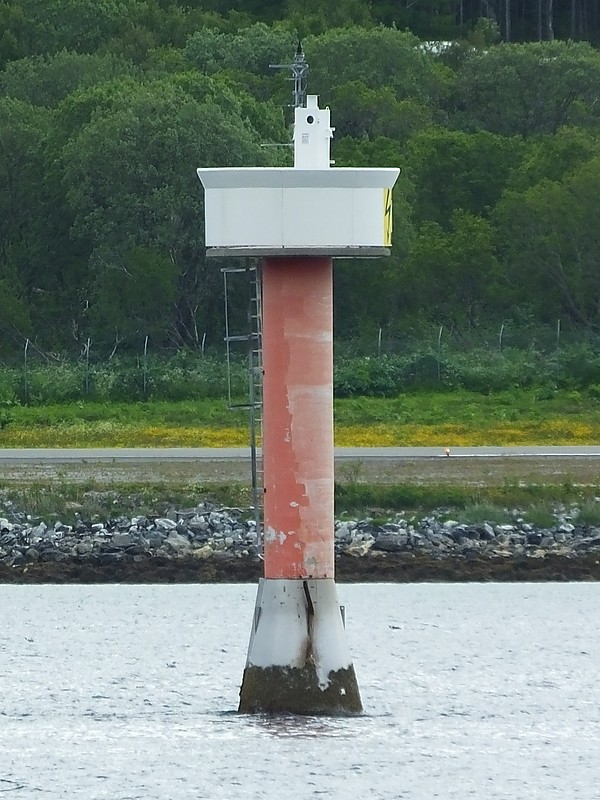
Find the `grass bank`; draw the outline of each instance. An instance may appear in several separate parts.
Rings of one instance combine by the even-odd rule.
[[[487,395],[462,390],[398,395],[393,398],[350,398],[335,400],[335,441],[338,446],[460,446],[534,444],[600,444],[600,399],[595,392],[532,390],[514,390]],[[95,403],[83,401],[45,406],[6,405],[0,409],[0,448],[71,447],[222,447],[243,446],[248,443],[247,418],[245,412],[229,410],[223,399],[204,399],[197,401],[164,401]]]
[[[431,445],[435,446],[537,444],[600,444],[600,401],[595,392],[519,390],[488,395],[458,390],[451,392],[403,394],[393,398],[355,398],[335,400],[336,443],[341,446]],[[373,476],[361,462],[340,468],[336,490],[337,514],[387,518],[397,512],[423,513],[442,508],[464,521],[502,520],[516,508],[530,515],[531,522],[549,524],[556,507],[573,507],[590,522],[599,517],[600,481],[591,462],[577,472],[561,462],[561,472],[544,473],[539,464],[527,468],[511,461],[502,474],[484,475],[490,468],[477,467],[476,474],[462,475],[467,465],[462,459],[439,459],[433,462],[404,465],[400,473]],[[0,411],[0,447],[76,447],[245,446],[248,442],[246,412],[229,410],[223,399],[204,399],[197,401],[153,401],[130,403],[75,402],[44,406],[5,405]],[[164,515],[171,509],[191,507],[206,499],[225,505],[247,507],[251,503],[247,480],[224,473],[207,478],[181,478],[164,468],[132,482],[111,480],[109,468],[103,481],[97,469],[89,468],[90,478],[73,479],[64,466],[54,469],[51,478],[19,480],[15,474],[0,483],[0,516],[9,516],[14,507],[47,519],[73,520],[78,514],[84,517],[147,514]]]

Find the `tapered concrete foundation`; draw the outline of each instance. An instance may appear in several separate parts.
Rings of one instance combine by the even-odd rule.
[[[260,579],[247,662],[240,692],[239,711],[243,713],[278,713],[340,715],[359,713],[362,707],[357,681],[347,644],[343,621],[333,580],[292,580]]]
[[[334,580],[334,495],[332,263],[330,258],[267,258],[263,265],[263,460],[265,493],[264,514],[264,548],[265,578],[260,581],[246,668],[241,689],[239,711],[248,712],[315,714],[348,714],[362,711],[358,686],[348,648]]]

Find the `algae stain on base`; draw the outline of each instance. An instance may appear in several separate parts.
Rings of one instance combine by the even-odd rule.
[[[326,687],[321,686],[315,665],[307,665],[301,668],[274,666],[263,668],[249,666],[245,670],[240,695],[239,713],[287,713],[303,715],[319,714],[336,716],[358,714],[363,711],[354,667],[332,671],[328,675]]]

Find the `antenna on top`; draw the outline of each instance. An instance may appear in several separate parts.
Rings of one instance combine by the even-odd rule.
[[[269,67],[276,69],[290,69],[292,74],[289,79],[294,81],[293,102],[292,107],[296,108],[305,106],[307,77],[309,69],[302,47],[301,41],[298,42],[293,64],[270,64]]]

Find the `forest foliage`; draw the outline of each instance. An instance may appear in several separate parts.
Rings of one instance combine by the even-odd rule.
[[[587,0],[558,4],[543,0],[392,2],[388,0],[204,2],[165,0],[3,0],[0,4],[0,359],[22,358],[24,345],[31,343],[31,353],[107,356],[148,347],[153,353],[223,347],[223,291],[220,265],[204,257],[203,198],[196,167],[290,164],[291,151],[283,145],[290,141],[290,86],[286,73],[268,66],[290,62],[300,35],[310,68],[308,89],[331,107],[335,133],[332,155],[338,166],[399,166],[402,172],[394,192],[394,243],[392,256],[380,262],[340,261],[335,268],[336,339],[361,352],[392,351],[394,343],[448,341],[479,346],[503,336],[506,344],[556,343],[557,332],[582,342],[595,341],[600,333],[600,95],[600,2]],[[233,323],[244,325],[246,292],[240,290],[231,297]]]

